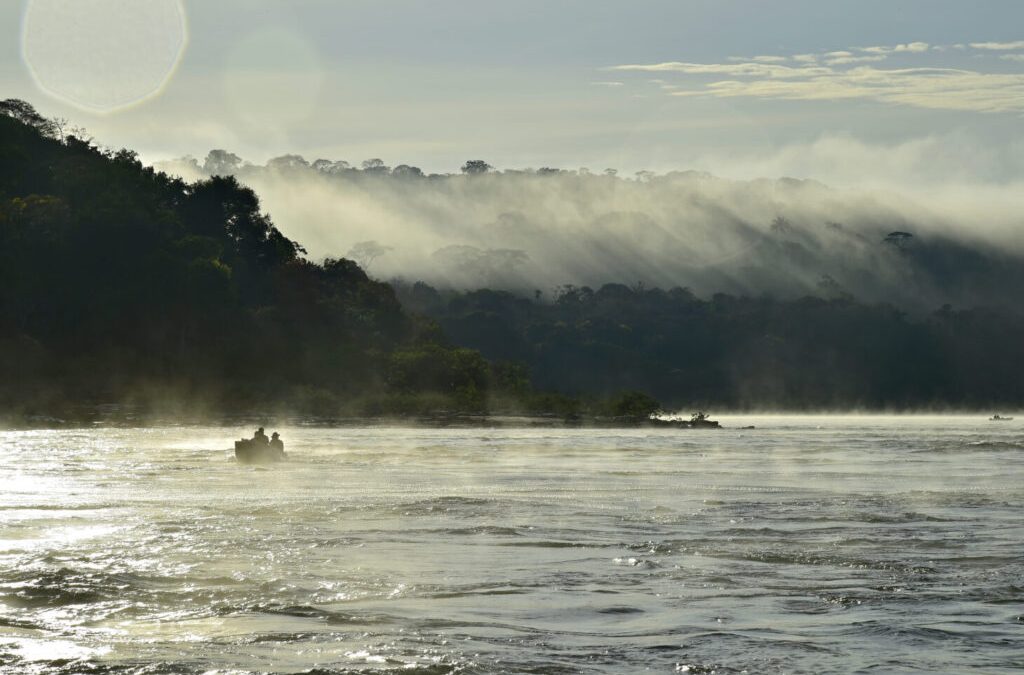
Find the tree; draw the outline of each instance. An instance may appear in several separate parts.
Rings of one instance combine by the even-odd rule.
[[[33,128],[43,136],[60,140],[60,128],[51,120],[44,117],[37,112],[31,104],[19,99],[6,99],[0,102],[0,114],[5,115]],[[61,120],[65,126],[66,121]]]
[[[294,154],[288,154],[282,156],[270,159],[267,163],[267,168],[282,171],[286,171],[307,168],[309,168],[309,163],[302,156]]]
[[[392,175],[399,178],[420,178],[424,177],[423,171],[418,167],[402,164],[395,167],[392,171]]]
[[[910,233],[901,231],[894,231],[885,236],[882,242],[893,246],[900,250],[905,250],[909,245],[914,236]]]
[[[392,247],[382,245],[373,240],[369,240],[356,243],[346,254],[347,257],[359,264],[359,266],[365,269],[376,259],[393,250]]]
[[[233,175],[242,163],[242,159],[238,156],[232,153],[222,149],[213,149],[208,154],[203,165],[203,171],[209,175],[213,176],[218,175]]]
[[[462,173],[469,175],[479,175],[484,174],[494,168],[483,160],[476,159],[478,160],[468,160],[461,168]]]
[[[361,165],[364,173],[384,175],[390,173],[390,169],[380,158],[374,158],[363,161]]]
[[[69,127],[69,122],[66,118],[60,117],[54,117],[49,120],[53,128],[56,139],[63,142],[67,136],[71,134],[73,130]]]
[[[259,199],[251,189],[240,185],[234,176],[214,176],[209,179],[195,183],[187,188],[182,208],[183,214],[196,234],[217,238],[225,244],[225,250],[229,253],[227,262],[236,268],[237,261],[250,268],[272,268],[296,258],[303,250],[301,246],[283,236],[273,224],[268,216],[260,211]]]
[[[502,285],[517,277],[519,268],[531,260],[525,251],[514,249],[482,249],[467,245],[450,245],[437,250],[431,256],[447,269],[448,274],[453,274],[471,283],[485,283],[489,285]]]
[[[645,393],[637,391],[628,391],[621,394],[611,402],[610,411],[613,416],[626,418],[637,421],[644,421],[661,410],[662,406],[656,399]]]
[[[351,169],[350,164],[346,161],[342,160],[334,161],[326,159],[317,159],[311,164],[311,168],[321,173],[328,174],[338,174]]]

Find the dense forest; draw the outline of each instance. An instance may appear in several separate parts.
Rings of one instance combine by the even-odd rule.
[[[188,182],[145,166],[131,150],[104,150],[19,100],[0,101],[0,408],[6,418],[111,402],[185,411],[285,411],[332,416],[484,411],[641,417],[661,403],[667,408],[721,407],[803,409],[1012,406],[1024,403],[1024,319],[1012,309],[941,309],[909,315],[889,304],[857,300],[829,278],[818,279],[814,294],[796,298],[718,294],[702,299],[683,287],[666,290],[644,285],[563,286],[555,293],[439,289],[418,281],[376,281],[350,258],[313,259],[269,219],[254,191],[230,175],[213,175]],[[903,235],[897,231],[882,253],[895,261],[905,258]],[[467,164],[467,174],[486,173],[488,166]],[[1011,266],[999,273],[1008,279],[1020,272]],[[787,235],[784,220],[775,234]]]
[[[811,296],[789,301],[718,294],[704,301],[681,287],[668,290],[610,283],[598,288],[564,286],[552,303],[495,290],[439,291],[423,283],[396,283],[400,300],[412,310],[435,318],[454,342],[479,350],[485,357],[527,363],[536,387],[557,389],[568,394],[601,394],[627,389],[643,389],[671,407],[813,410],[861,409],[974,408],[1024,403],[1024,316],[984,308],[957,311],[947,305],[928,315],[914,317],[888,304],[864,304],[846,296],[825,298]]]
[[[290,410],[328,415],[399,414],[444,410],[481,411],[495,398],[506,394],[513,402],[530,394],[518,369],[486,362],[478,353],[446,342],[433,322],[405,312],[390,285],[372,280],[350,259],[328,259],[316,264],[307,259],[301,246],[283,235],[262,210],[255,194],[231,177],[215,177],[189,184],[143,166],[133,152],[103,150],[70,134],[20,100],[0,102],[0,341],[0,405],[8,415],[65,410],[72,404],[134,402],[147,407],[225,410]]]

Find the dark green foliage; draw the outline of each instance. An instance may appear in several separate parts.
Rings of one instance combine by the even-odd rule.
[[[38,115],[27,103],[0,101],[0,410],[75,402],[173,399],[201,406],[290,408],[322,415],[506,411],[551,414],[574,420],[583,414],[643,419],[663,403],[675,407],[870,408],[934,406],[1008,406],[1024,404],[1024,316],[1005,309],[940,310],[929,316],[910,317],[887,304],[859,304],[828,274],[818,284],[823,296],[786,301],[719,294],[703,301],[686,290],[607,284],[599,288],[563,286],[548,303],[539,291],[524,298],[505,291],[440,292],[422,283],[392,286],[372,280],[353,260],[308,261],[302,248],[275,228],[253,192],[228,175],[188,184],[143,166],[132,151],[103,152]],[[924,250],[896,231],[891,255],[920,258],[920,268],[954,286],[966,274],[996,283],[1016,272],[1008,261],[994,273],[990,257],[969,258],[940,242]],[[515,265],[522,251],[452,248],[453,253]],[[773,229],[784,234],[790,225],[780,219]]]
[[[41,135],[50,138],[57,138],[59,134],[59,126],[56,121],[48,119],[39,114],[31,105],[24,101],[17,99],[5,99],[0,102],[0,116],[5,116],[15,120],[33,129]]]
[[[483,160],[469,160],[462,166],[461,171],[465,174],[473,175],[484,174],[494,168]]]
[[[863,305],[844,295],[829,300],[813,297],[790,301],[719,294],[704,302],[685,289],[664,290],[609,284],[598,289],[563,287],[551,304],[491,290],[441,293],[419,284],[397,287],[402,302],[411,309],[427,313],[461,344],[479,350],[487,358],[515,359],[528,364],[534,386],[578,396],[603,398],[619,406],[618,411],[601,404],[589,406],[596,412],[628,415],[629,397],[615,393],[632,390],[649,392],[667,405],[687,410],[704,407],[810,409],[1014,406],[1024,404],[1024,316],[1003,311],[943,309],[930,316],[911,317],[888,305]]]
[[[389,389],[399,394],[411,394],[421,391],[440,392],[451,396],[460,409],[482,411],[486,410],[485,397],[488,386],[489,370],[487,362],[475,351],[468,349],[447,349],[435,344],[431,344],[404,350],[398,350],[391,354],[388,370]]]
[[[644,420],[661,410],[661,404],[654,398],[644,393],[637,391],[626,391],[609,401],[608,412],[611,416],[627,418],[633,420]]]
[[[324,415],[358,412],[362,401],[406,397],[419,400],[419,407],[483,411],[492,379],[501,386],[523,387],[522,378],[503,370],[496,377],[478,352],[444,346],[436,324],[406,315],[389,285],[371,280],[354,261],[339,259],[316,264],[301,257],[303,249],[276,229],[253,192],[228,175],[188,184],[142,166],[132,151],[105,152],[73,137],[61,138],[27,103],[4,101],[0,107],[0,403],[4,407],[91,401],[182,399],[220,407],[284,406]]]

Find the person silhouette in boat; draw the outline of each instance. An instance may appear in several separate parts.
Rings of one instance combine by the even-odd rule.
[[[270,442],[270,446],[277,454],[282,455],[284,454],[284,445],[278,433],[274,432],[272,435]]]
[[[264,427],[259,427],[255,433],[252,440],[256,443],[260,445],[269,445],[269,440],[264,431]]]

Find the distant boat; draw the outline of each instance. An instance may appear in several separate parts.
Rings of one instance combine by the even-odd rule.
[[[651,418],[646,421],[648,425],[661,427],[670,427],[683,429],[706,428],[713,428],[718,429],[722,428],[718,421],[709,419],[705,413],[701,412],[697,412],[692,415],[690,420],[686,421],[677,419],[666,420],[657,418]],[[755,427],[752,426],[744,428],[752,429]]]
[[[719,421],[709,419],[707,415],[703,412],[697,412],[692,415],[688,425],[692,428],[721,428]]]
[[[1004,417],[997,414],[994,414],[990,419],[990,421],[1011,421],[1015,418],[1011,417]]]
[[[276,448],[272,445],[259,442],[253,439],[242,439],[235,442],[235,456],[238,461],[244,463],[271,463],[284,461],[287,459],[287,455],[283,450]]]

